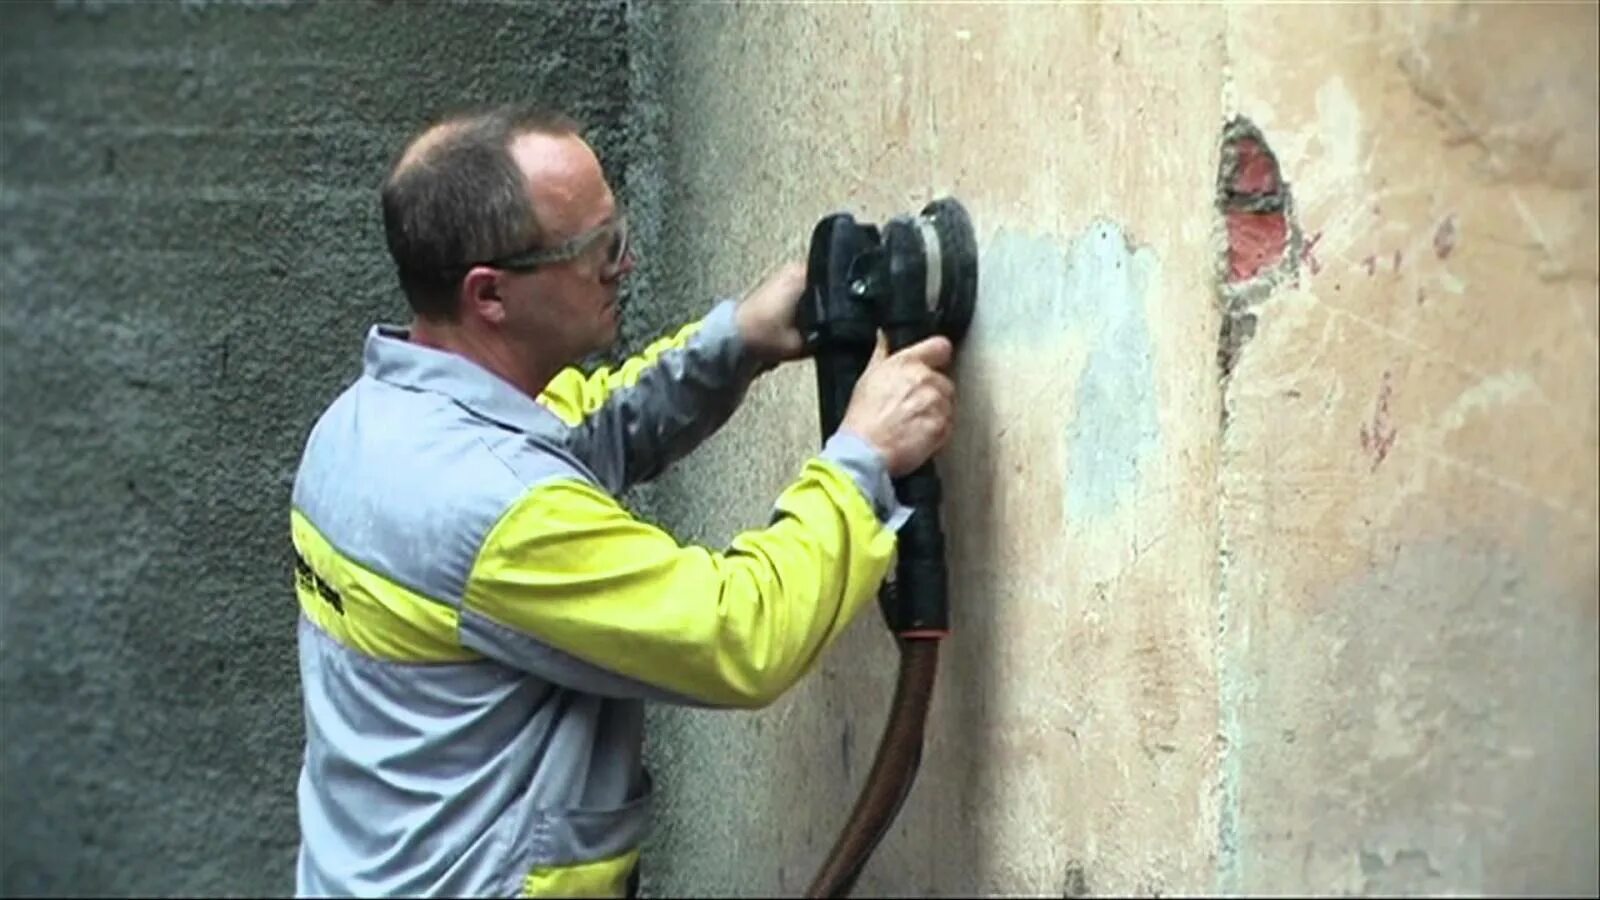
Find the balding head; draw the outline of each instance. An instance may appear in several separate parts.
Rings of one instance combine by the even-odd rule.
[[[470,123],[460,120],[448,120],[431,126],[415,138],[404,150],[392,173],[391,178],[401,175],[426,162],[434,151],[447,143],[448,139],[461,133]]]
[[[469,264],[525,250],[541,240],[543,229],[535,203],[530,203],[528,181],[513,154],[513,144],[524,134],[582,144],[577,123],[560,113],[541,108],[505,106],[449,116],[427,128],[406,146],[382,186],[382,208],[388,246],[410,305],[419,317],[452,320],[456,313],[456,287]]]

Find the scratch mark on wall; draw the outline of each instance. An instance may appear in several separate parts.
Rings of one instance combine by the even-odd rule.
[[[1598,519],[1592,514],[1566,505],[1529,487],[1524,484],[1490,468],[1440,450],[1423,447],[1417,451],[1435,462],[1486,482],[1524,499],[1529,500],[1566,517],[1578,524],[1592,527]]]
[[[1456,242],[1456,220],[1453,214],[1444,218],[1436,228],[1433,238],[1433,246],[1437,257],[1442,260],[1447,259],[1453,250]]]
[[[1390,402],[1392,395],[1391,372],[1386,370],[1383,376],[1371,423],[1363,423],[1360,432],[1360,442],[1363,450],[1373,457],[1372,470],[1374,473],[1387,456],[1396,440],[1398,428],[1390,423]]]
[[[1459,430],[1475,412],[1487,408],[1506,405],[1521,399],[1537,399],[1542,394],[1531,377],[1521,371],[1508,371],[1484,377],[1458,395],[1456,399],[1436,417],[1435,425],[1439,432],[1447,433]]]
[[[1441,350],[1433,345],[1398,331],[1340,305],[1329,301],[1325,296],[1305,294],[1324,309],[1344,320],[1354,321],[1373,333],[1413,350],[1435,361],[1459,372],[1469,374],[1481,379],[1491,377],[1492,373],[1466,362]]]

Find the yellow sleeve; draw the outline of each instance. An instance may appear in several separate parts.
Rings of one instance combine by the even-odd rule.
[[[572,366],[557,374],[539,395],[538,400],[569,426],[576,426],[602,408],[613,394],[622,389],[636,385],[642,374],[657,364],[662,355],[672,350],[686,347],[689,341],[707,323],[702,319],[683,326],[674,333],[658,339],[617,367],[602,367],[589,373]]]
[[[891,563],[895,541],[849,474],[826,458],[808,460],[797,481],[780,496],[770,525],[738,535],[723,552],[678,544],[669,534],[632,516],[606,493],[584,482],[562,479],[533,487],[491,530],[471,572],[463,600],[467,609],[509,630],[597,667],[695,701],[719,706],[758,707],[770,703],[801,678],[876,592]],[[542,657],[530,651],[530,669]]]

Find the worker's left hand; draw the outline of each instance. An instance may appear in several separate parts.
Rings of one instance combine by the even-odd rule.
[[[765,278],[738,303],[736,314],[738,329],[747,349],[758,358],[770,364],[799,358],[803,349],[803,340],[795,321],[798,303],[806,284],[806,269],[803,263],[790,261]]]

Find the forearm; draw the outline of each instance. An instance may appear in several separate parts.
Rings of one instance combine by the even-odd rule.
[[[695,703],[745,707],[768,704],[805,674],[879,588],[894,552],[893,499],[869,499],[860,482],[887,485],[880,466],[843,435],[805,465],[797,479],[778,499],[770,525],[739,534],[723,552],[679,545],[669,535],[633,518],[593,486],[571,481],[537,488],[497,525],[478,561],[465,603],[470,610],[527,637],[531,645],[547,646],[640,685]]]

